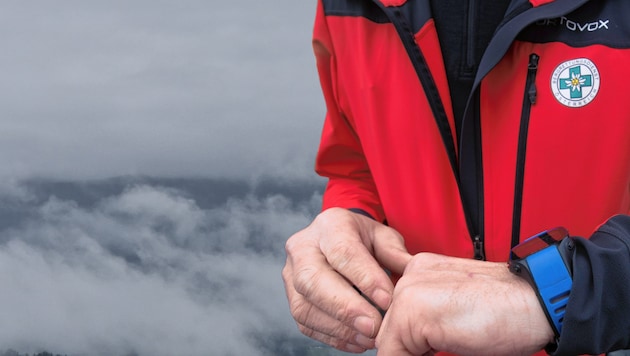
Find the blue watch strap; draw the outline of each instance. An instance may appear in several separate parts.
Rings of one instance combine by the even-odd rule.
[[[552,245],[524,258],[527,262],[532,279],[536,285],[537,292],[541,302],[543,303],[548,317],[555,329],[556,335],[560,335],[562,328],[563,320],[572,285],[572,278],[570,273],[561,256],[557,245]]]

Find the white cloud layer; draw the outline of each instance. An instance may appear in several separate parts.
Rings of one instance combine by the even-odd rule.
[[[280,277],[286,238],[307,224],[318,209],[320,196],[298,203],[286,195],[236,197],[215,208],[193,200],[194,196],[169,188],[141,184],[115,195],[80,186],[89,204],[66,197],[41,200],[40,192],[31,191],[23,182],[38,178],[79,182],[122,176],[181,177],[216,177],[253,183],[272,177],[315,179],[312,167],[324,113],[310,41],[316,2],[279,0],[272,3],[256,1],[159,0],[51,1],[8,0],[0,2],[0,32],[2,36],[0,103],[0,351],[10,348],[31,353],[43,350],[71,355],[122,356],[151,355],[259,355],[282,349],[281,354],[292,354],[290,340],[303,340],[289,314]],[[208,201],[219,195],[210,190]]]
[[[233,199],[219,208],[203,210],[192,200],[172,189],[138,185],[119,195],[103,198],[92,208],[81,207],[73,201],[51,198],[37,208],[34,217],[0,234],[0,258],[0,346],[26,352],[46,350],[73,355],[259,355],[270,351],[264,339],[282,336],[287,340],[301,337],[289,315],[280,276],[284,258],[283,245],[286,237],[307,224],[321,202],[316,193],[311,200],[297,205],[279,194],[258,200],[252,196],[242,199]]]

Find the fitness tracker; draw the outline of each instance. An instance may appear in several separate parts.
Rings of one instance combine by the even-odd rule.
[[[527,280],[534,289],[557,338],[561,334],[563,320],[572,285],[572,276],[569,255],[565,252],[569,250],[564,244],[572,244],[567,230],[561,226],[538,234],[529,238],[512,249],[508,266],[511,272]]]

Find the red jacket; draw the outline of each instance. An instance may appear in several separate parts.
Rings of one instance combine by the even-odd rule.
[[[316,163],[316,172],[330,179],[324,195],[324,209],[332,206],[361,209],[404,235],[410,253],[428,251],[455,256],[484,258],[495,261],[506,261],[512,244],[537,232],[560,225],[567,227],[572,235],[588,236],[612,215],[630,213],[630,20],[630,0],[545,0],[514,0],[483,57],[460,132],[455,130],[447,80],[428,0],[319,0],[314,32],[314,51],[328,111]]]

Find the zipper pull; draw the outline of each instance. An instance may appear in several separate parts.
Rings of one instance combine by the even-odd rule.
[[[528,76],[530,80],[530,84],[528,90],[528,94],[529,100],[531,104],[535,104],[537,97],[537,89],[535,83],[535,78],[538,67],[539,56],[534,53],[530,55],[528,67]]]
[[[528,91],[528,94],[531,105],[536,103],[537,94],[537,90],[535,85],[536,84],[532,82]]]
[[[479,235],[476,235],[473,240],[474,254],[474,258],[477,260],[486,260],[485,256],[484,245],[483,241]]]

